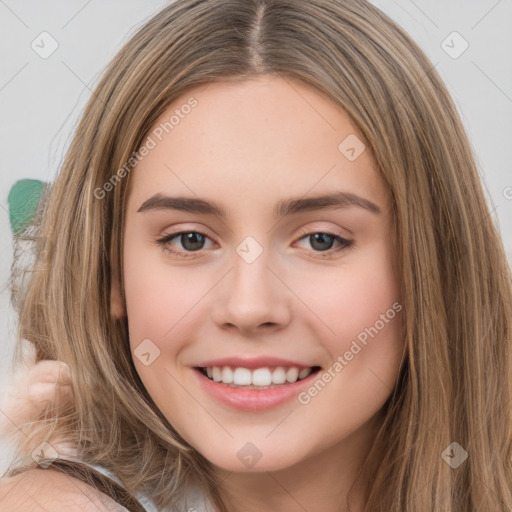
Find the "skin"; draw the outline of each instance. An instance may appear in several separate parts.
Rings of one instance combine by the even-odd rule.
[[[165,121],[192,96],[199,102],[131,172],[123,246],[125,293],[124,301],[116,283],[112,295],[112,314],[128,316],[131,351],[148,338],[161,353],[148,367],[134,356],[135,367],[154,401],[181,436],[207,458],[224,478],[221,492],[237,512],[319,510],[326,512],[343,511],[348,491],[381,423],[380,413],[397,380],[404,349],[399,313],[385,324],[335,377],[305,405],[294,399],[276,408],[258,412],[240,412],[216,401],[200,387],[192,367],[205,360],[230,356],[277,356],[327,368],[349,350],[357,336],[400,300],[392,248],[393,236],[389,196],[369,147],[351,162],[337,147],[351,133],[364,140],[343,110],[315,89],[293,80],[264,76],[249,81],[214,83],[192,89],[174,102],[155,124]],[[376,203],[382,212],[378,215],[357,206],[302,212],[280,219],[273,217],[273,206],[278,200],[320,195],[335,191],[348,191]],[[143,202],[156,193],[212,200],[225,206],[228,218],[173,210],[137,212]],[[200,232],[207,237],[187,246],[179,235],[167,245],[192,257],[169,254],[156,241],[169,233]],[[235,250],[247,236],[252,236],[264,251],[249,265]],[[251,468],[244,465],[236,454],[250,441],[262,456]],[[317,245],[308,234],[331,232],[355,244],[347,250],[333,237]],[[353,491],[352,510],[360,510],[362,486],[358,480]],[[331,248],[330,257],[321,257]]]

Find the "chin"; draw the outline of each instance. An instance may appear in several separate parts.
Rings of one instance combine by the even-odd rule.
[[[200,453],[216,467],[226,471],[240,473],[249,473],[272,472],[286,469],[300,462],[302,459],[295,449],[289,446],[277,446],[262,439],[260,443],[258,440],[240,442],[231,440],[229,445],[217,442],[212,450],[212,445],[202,450],[202,447],[196,448]]]

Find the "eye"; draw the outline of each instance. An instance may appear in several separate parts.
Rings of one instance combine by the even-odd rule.
[[[184,231],[167,235],[157,241],[163,250],[173,254],[179,255],[185,257],[193,257],[193,254],[186,254],[189,252],[197,252],[204,248],[204,241],[211,238],[200,232],[194,231]],[[174,249],[170,244],[176,237],[181,244],[184,250]]]
[[[184,257],[194,257],[193,253],[201,251],[204,247],[206,240],[212,240],[208,236],[203,233],[196,231],[184,231],[170,234],[156,241],[163,250],[172,254]],[[304,232],[299,240],[308,239],[313,247],[313,252],[322,253],[320,257],[329,257],[333,253],[353,247],[353,241],[347,240],[335,233],[327,232],[313,231],[313,232]],[[184,249],[175,249],[170,243],[176,238]],[[341,245],[334,249],[332,247],[335,241]]]
[[[346,249],[353,248],[353,241],[348,240],[334,233],[317,231],[313,232],[308,232],[298,240],[306,239],[309,241],[315,252],[320,252],[322,257],[328,257],[334,253]],[[340,246],[334,249],[332,247],[335,242],[339,242]]]

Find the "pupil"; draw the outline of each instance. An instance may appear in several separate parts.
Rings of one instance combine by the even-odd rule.
[[[198,233],[189,233],[181,235],[181,241],[184,248],[191,251],[198,250],[202,248],[202,244],[204,240],[202,235]],[[199,243],[198,241],[199,238]]]
[[[321,250],[324,249],[330,249],[332,245],[333,240],[333,236],[323,233],[315,233],[317,234],[310,235],[310,240],[312,236],[311,244],[313,248],[316,248]],[[319,239],[321,243],[323,239],[324,243],[326,239],[331,239],[331,243],[327,242],[328,247],[326,247],[320,243],[320,246],[315,247]]]

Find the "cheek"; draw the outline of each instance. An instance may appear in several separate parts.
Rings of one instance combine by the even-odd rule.
[[[191,275],[182,268],[172,269],[161,256],[157,261],[154,257],[150,259],[142,250],[135,249],[125,257],[125,293],[129,332],[129,340],[136,369],[143,383],[157,406],[167,418],[173,418],[173,424],[179,416],[178,412],[183,413],[191,407],[181,386],[175,384],[175,379],[181,380],[181,376],[176,373],[175,361],[180,358],[181,352],[190,340],[197,325],[197,303],[205,292],[202,287],[191,281]],[[148,353],[149,357],[145,362],[143,356]]]
[[[325,344],[329,346],[332,355],[341,350],[362,332],[374,325],[388,310],[393,309],[388,315],[394,317],[393,303],[399,301],[397,284],[393,275],[391,263],[386,256],[384,250],[377,249],[364,255],[356,255],[344,265],[320,274],[311,275],[307,282],[309,286],[303,288],[300,292],[309,308],[314,314],[315,322],[323,323],[325,335]],[[391,322],[385,323],[388,327]]]
[[[193,275],[184,268],[166,266],[164,255],[159,251],[152,251],[139,249],[127,243],[125,252],[124,273],[125,296],[130,330],[130,343],[135,346],[141,339],[152,336],[157,344],[161,342],[177,324],[182,325],[192,307],[204,293],[199,276]]]
[[[343,430],[348,433],[364,423],[381,408],[395,384],[404,349],[401,327],[401,312],[402,308],[397,285],[390,262],[384,250],[377,249],[366,257],[357,257],[349,263],[319,280],[312,280],[309,295],[311,308],[318,316],[311,316],[311,324],[318,332],[322,331],[321,343],[329,353],[331,361],[323,376],[319,376],[299,397],[299,403],[304,406],[301,421],[313,431],[323,431],[324,436],[320,444],[325,448],[338,441]],[[329,410],[329,426],[326,428],[326,415]]]

